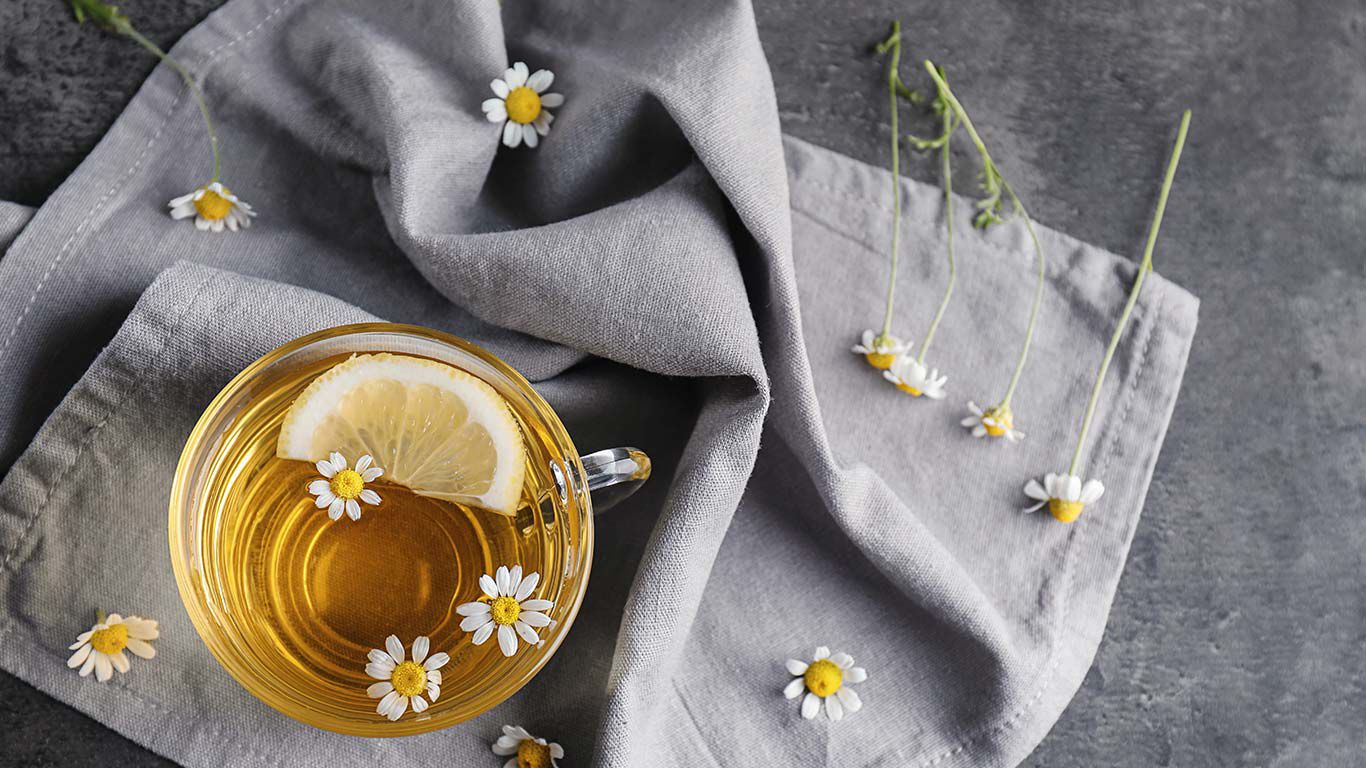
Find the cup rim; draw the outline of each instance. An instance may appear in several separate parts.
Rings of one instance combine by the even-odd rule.
[[[291,719],[327,731],[363,737],[397,737],[434,732],[480,716],[515,695],[541,671],[562,645],[579,614],[591,575],[595,538],[592,503],[580,454],[556,412],[519,372],[484,348],[449,333],[417,325],[385,322],[369,322],[339,325],[310,333],[275,347],[238,372],[210,401],[187,437],[176,468],[168,502],[168,543],[179,596],[197,634],[222,668],[251,695]],[[564,453],[565,481],[581,512],[578,564],[581,571],[569,610],[554,637],[537,650],[539,658],[516,682],[506,688],[490,707],[433,725],[431,719],[403,719],[393,722],[377,716],[374,722],[358,719],[349,721],[330,716],[313,718],[315,711],[288,707],[295,702],[277,694],[273,688],[257,685],[249,664],[242,664],[216,646],[232,636],[211,618],[207,599],[193,587],[195,577],[184,519],[201,516],[201,508],[187,510],[198,464],[192,461],[223,408],[252,380],[285,357],[315,344],[342,337],[374,332],[413,336],[443,344],[476,358],[507,380],[527,401]]]

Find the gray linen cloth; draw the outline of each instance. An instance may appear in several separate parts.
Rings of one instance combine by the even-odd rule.
[[[0,267],[0,458],[9,468],[0,490],[0,666],[162,754],[188,765],[499,765],[487,746],[509,722],[564,743],[571,765],[1015,765],[1040,741],[1080,683],[1096,650],[1184,370],[1198,304],[1189,293],[1154,275],[1115,360],[1085,457],[1108,491],[1074,526],[1019,513],[1025,479],[1063,468],[1088,385],[1134,273],[1132,262],[1042,229],[1051,256],[1041,326],[1015,409],[1028,438],[1015,447],[971,439],[957,423],[965,400],[989,401],[1009,374],[1032,288],[1030,252],[1016,224],[983,233],[960,227],[961,283],[931,360],[950,375],[948,401],[913,401],[884,382],[847,348],[880,315],[891,209],[888,174],[780,135],[772,87],[748,5],[733,2],[527,3],[234,0],[181,40],[174,52],[203,79],[221,126],[226,182],[262,213],[250,231],[213,236],[166,217],[164,202],[203,183],[205,144],[194,105],[172,71],[158,67],[93,154],[38,212],[5,207],[4,241],[19,230]],[[563,416],[581,449],[636,443],[658,462],[649,488],[602,519],[589,596],[563,648],[530,686],[489,714],[442,732],[395,741],[349,738],[307,728],[258,703],[225,674],[198,639],[177,599],[165,538],[167,492],[182,442],[208,400],[237,370],[278,344],[318,328],[376,317],[426,325],[473,339],[526,373]],[[567,102],[539,149],[505,150],[477,106],[511,59],[552,69]],[[905,180],[905,247],[896,329],[922,333],[946,277],[938,190]],[[159,657],[102,686],[65,668],[65,647],[100,608],[160,619]],[[863,710],[841,722],[805,721],[783,696],[785,658],[808,658],[817,644],[850,652],[868,671]]]

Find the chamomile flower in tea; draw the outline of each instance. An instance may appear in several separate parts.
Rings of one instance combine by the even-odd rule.
[[[504,725],[500,736],[492,745],[492,753],[498,756],[510,758],[503,764],[503,768],[558,768],[558,760],[564,758],[565,752],[561,745],[533,735],[520,726]]]
[[[439,698],[442,679],[440,669],[451,659],[444,651],[429,655],[430,641],[427,636],[419,636],[413,641],[411,659],[407,659],[402,643],[396,635],[389,635],[385,642],[385,649],[371,649],[365,671],[370,677],[380,681],[369,686],[367,692],[368,697],[381,699],[375,712],[395,722],[411,707],[415,713],[421,713]]]
[[[343,454],[333,451],[328,459],[317,461],[316,467],[323,479],[311,481],[307,490],[315,496],[315,506],[319,509],[327,509],[329,518],[335,521],[344,513],[352,520],[359,520],[361,516],[361,503],[371,506],[378,506],[382,501],[377,492],[367,486],[383,474],[382,468],[373,465],[373,458],[368,454],[361,456],[354,469],[348,468],[348,463]]]
[[[824,706],[828,718],[832,721],[842,720],[845,715],[854,713],[862,709],[862,700],[849,685],[866,681],[867,675],[864,668],[855,666],[853,657],[846,653],[836,653],[832,655],[828,647],[820,646],[815,650],[814,660],[809,663],[790,658],[786,663],[786,669],[794,677],[784,689],[784,696],[788,699],[795,699],[805,693],[801,707],[802,718],[813,719]]]
[[[504,656],[512,657],[518,649],[518,638],[534,647],[541,642],[535,629],[551,625],[551,619],[544,612],[553,607],[553,601],[531,598],[540,580],[540,574],[535,572],[523,577],[523,568],[518,565],[511,568],[500,566],[494,576],[484,575],[478,581],[486,599],[460,604],[455,610],[465,618],[460,625],[461,630],[473,633],[472,644],[483,645],[496,630],[500,649]]]

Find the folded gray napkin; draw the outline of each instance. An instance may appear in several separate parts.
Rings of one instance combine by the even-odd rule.
[[[221,126],[226,183],[261,213],[251,230],[214,235],[168,218],[163,203],[200,185],[204,143],[196,109],[172,71],[159,67],[92,155],[24,227],[27,210],[8,209],[8,230],[23,228],[0,263],[0,460],[11,467],[0,486],[0,666],[175,761],[190,765],[499,765],[488,746],[508,722],[563,743],[570,764],[677,766],[755,761],[789,765],[1013,765],[1040,741],[1080,683],[1098,644],[1185,365],[1198,302],[1157,275],[1149,281],[1109,376],[1086,461],[1107,494],[1071,527],[1020,513],[1024,480],[1063,467],[1091,378],[1134,273],[1132,263],[1043,228],[1051,258],[1038,337],[1015,407],[1026,441],[1010,446],[972,439],[958,424],[966,399],[991,399],[1011,366],[1032,287],[1031,255],[1016,224],[982,232],[959,228],[960,288],[936,343],[935,363],[949,375],[949,399],[933,404],[899,394],[848,350],[860,331],[879,321],[892,202],[887,173],[779,135],[773,92],[748,6],[742,3],[410,3],[233,0],[185,37],[173,51],[203,79]],[[200,643],[177,597],[164,532],[170,478],[186,434],[218,388],[259,354],[312,330],[374,317],[436,327],[476,341],[524,372],[559,411],[581,449],[635,443],[656,459],[656,475],[642,493],[601,519],[590,593],[567,641],[535,681],[491,713],[443,732],[396,740],[356,739],[310,729],[268,709],[234,683]],[[903,271],[896,329],[923,330],[945,278],[939,191],[904,180]],[[566,102],[539,148],[506,150],[478,107],[511,59],[553,70]],[[160,619],[159,656],[102,685],[66,669],[66,647],[99,607]],[[784,696],[786,658],[808,658],[819,644],[852,654],[869,676],[857,686],[865,707],[840,723],[804,719]]]

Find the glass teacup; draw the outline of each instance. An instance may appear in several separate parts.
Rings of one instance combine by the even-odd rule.
[[[252,694],[282,713],[319,728],[359,736],[411,735],[439,729],[481,714],[515,693],[543,667],[563,640],[582,603],[593,553],[593,491],[604,491],[597,507],[620,499],[649,477],[650,461],[638,450],[621,447],[580,457],[558,416],[519,373],[487,352],[461,339],[421,327],[377,323],[335,327],[285,344],[244,369],[210,404],[187,440],[176,474],[170,500],[169,535],[173,566],[183,602],[200,636],[224,668]],[[527,458],[521,500],[507,514],[422,496],[380,477],[369,484],[382,500],[356,515],[331,516],[309,489],[319,490],[321,465],[276,458],[276,444],[286,411],[312,380],[353,356],[379,353],[433,360],[471,374],[497,391],[517,423]],[[505,637],[461,629],[460,605],[494,602],[482,585],[518,575],[539,579],[523,601],[535,600],[549,623],[538,627],[517,626],[511,655]],[[419,701],[395,720],[376,711],[387,689],[367,667],[372,648],[384,654],[388,636],[397,636],[405,660],[412,662],[416,637],[428,637],[427,659],[446,653],[450,660],[424,677]],[[360,456],[348,456],[348,468],[359,469]]]

